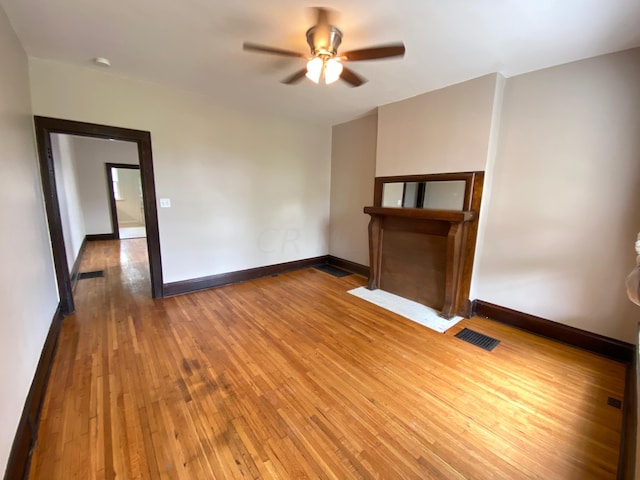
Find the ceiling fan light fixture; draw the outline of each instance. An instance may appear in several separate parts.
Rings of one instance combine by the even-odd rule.
[[[307,71],[306,76],[315,83],[318,84],[322,75],[324,64],[323,60],[319,57],[312,58],[307,64]]]
[[[311,53],[306,55],[295,51],[247,42],[243,42],[243,50],[295,58],[303,58],[307,60],[306,68],[301,68],[282,80],[282,84],[291,85],[297,83],[305,77],[305,76],[318,85],[322,79],[325,84],[331,84],[341,79],[353,87],[358,87],[366,83],[366,79],[361,77],[350,69],[343,66],[342,62],[364,61],[377,60],[404,56],[405,48],[403,42],[368,47],[348,51],[338,55],[338,49],[342,42],[342,31],[330,23],[331,10],[321,7],[315,7],[316,17],[316,23],[306,31],[306,37]]]
[[[324,73],[325,83],[329,84],[333,83],[339,79],[343,69],[341,62],[333,58],[326,61],[324,69]]]

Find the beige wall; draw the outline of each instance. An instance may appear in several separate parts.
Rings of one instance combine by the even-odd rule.
[[[503,107],[503,96],[506,81],[501,74],[491,74],[388,105],[379,108],[377,144],[376,176],[385,176],[480,171],[485,171],[485,177],[474,265],[478,262],[483,252],[487,218],[486,212],[490,209],[493,171],[495,162]],[[470,297],[475,298],[477,268],[474,266]]]
[[[378,118],[376,176],[385,176],[485,170],[490,150],[490,139],[494,116],[495,100],[501,86],[501,75],[491,74],[401,101],[379,107]]]
[[[373,195],[375,170],[377,119],[376,113],[346,123],[334,126],[332,130],[331,194],[330,217],[330,241],[329,254],[364,265],[369,265],[368,242],[368,222],[370,217],[363,212],[363,208],[373,204]]]
[[[171,282],[328,254],[330,166],[330,129],[321,126],[215,107],[207,98],[165,87],[118,77],[102,72],[30,58],[33,107],[36,114],[150,131],[153,149],[157,197],[171,199],[171,209],[158,209],[164,281]]]
[[[624,297],[623,280],[633,261],[633,252],[627,247],[640,227],[640,157],[640,94],[639,49],[577,62],[504,80],[499,74],[482,77],[379,108],[376,176],[482,170],[486,172],[471,298],[477,298],[596,333],[634,342],[633,325],[638,313]]]
[[[640,48],[534,72],[509,79],[505,91],[503,116],[495,168],[483,251],[477,265],[475,283],[477,298],[589,331],[635,343],[634,329],[639,317],[638,309],[626,299],[624,278],[634,264],[633,242],[640,225]]]
[[[79,198],[82,205],[83,216],[87,234],[101,234],[112,233],[112,229],[106,170],[105,163],[139,164],[137,146],[136,142],[114,141],[89,137],[71,136],[79,188]]]
[[[0,7],[0,57],[2,64],[0,71],[0,141],[2,147],[0,154],[0,220],[3,233],[0,237],[0,304],[2,308],[0,319],[0,439],[0,472],[3,477],[14,436],[47,333],[58,303],[57,292],[44,211],[33,136],[27,58],[2,9]]]

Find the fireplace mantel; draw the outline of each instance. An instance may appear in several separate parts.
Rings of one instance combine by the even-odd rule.
[[[380,177],[376,179],[375,205],[365,207],[363,212],[371,216],[369,226],[370,274],[368,288],[373,290],[380,288],[438,310],[443,318],[449,319],[456,315],[467,315],[466,311],[475,244],[482,185],[482,172],[469,172],[460,174],[447,174],[401,177]],[[395,183],[397,178],[407,182],[427,181],[466,180],[466,185],[462,210],[441,210],[424,208],[382,207],[382,191],[384,182]]]
[[[370,215],[389,216],[408,218],[419,220],[423,220],[444,221],[452,223],[459,223],[472,220],[475,216],[475,212],[471,211],[460,211],[436,210],[413,208],[401,208],[379,207],[370,206],[364,208],[364,212]]]

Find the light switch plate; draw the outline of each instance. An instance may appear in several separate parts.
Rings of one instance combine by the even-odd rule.
[[[170,208],[171,206],[171,200],[168,198],[160,198],[159,203],[160,201],[160,208]]]

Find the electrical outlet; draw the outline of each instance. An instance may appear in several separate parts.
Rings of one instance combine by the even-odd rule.
[[[168,198],[160,198],[159,203],[160,201],[160,208],[170,208],[171,206],[171,200]]]

